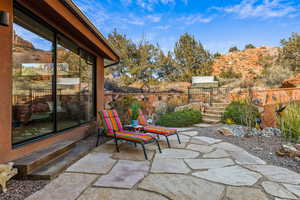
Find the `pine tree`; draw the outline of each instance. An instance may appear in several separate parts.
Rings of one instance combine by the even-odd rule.
[[[208,51],[204,49],[203,45],[199,42],[195,40],[194,36],[193,36],[185,32],[176,43],[174,50],[176,65],[176,69],[175,73],[178,79],[176,80],[186,81],[190,82],[192,77],[193,76],[197,76],[210,75],[212,71],[211,64],[212,66],[212,56]]]

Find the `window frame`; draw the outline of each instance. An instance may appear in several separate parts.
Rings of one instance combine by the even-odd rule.
[[[97,98],[97,56],[92,53],[84,48],[76,42],[55,28],[44,20],[39,17],[26,8],[21,5],[15,1],[13,3],[13,9],[18,9],[19,11],[33,19],[35,21],[41,24],[53,32],[54,36],[54,40],[52,42],[52,60],[54,68],[53,70],[52,87],[53,111],[53,129],[54,131],[38,136],[18,142],[14,143],[13,140],[13,128],[11,123],[11,144],[13,149],[15,149],[23,146],[29,144],[43,140],[57,135],[62,134],[66,131],[71,130],[90,123],[95,121],[97,118],[97,104],[96,106]],[[92,99],[93,103],[93,115],[92,119],[85,122],[82,122],[76,125],[58,131],[57,122],[57,64],[57,53],[58,39],[59,35],[63,36],[72,42],[81,50],[89,54],[93,58],[92,73],[92,82],[93,80],[92,89],[93,95]],[[11,99],[11,111],[13,106],[12,97]],[[13,44],[12,46],[12,56],[13,54]],[[11,98],[13,95],[13,90],[11,93]],[[13,85],[13,78],[12,80],[11,80]]]

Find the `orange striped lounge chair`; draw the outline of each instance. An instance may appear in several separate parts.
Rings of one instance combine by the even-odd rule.
[[[124,130],[119,117],[116,110],[102,110],[98,113],[103,122],[105,128],[106,136],[114,138],[116,146],[117,152],[119,152],[118,140],[123,140],[131,142],[135,144],[141,144],[145,157],[146,160],[148,160],[147,154],[145,150],[145,144],[156,142],[159,152],[161,153],[160,145],[159,144],[156,138],[156,135],[129,131]]]
[[[147,120],[143,113],[141,109],[139,109],[139,115],[138,117],[139,125],[141,125],[144,127],[142,128],[144,132],[147,132],[163,136],[167,137],[166,138],[167,143],[169,148],[171,147],[170,144],[168,137],[174,135],[176,135],[179,143],[180,145],[181,143],[178,133],[176,129],[169,128],[158,126],[156,126],[148,124]],[[131,110],[129,110],[129,115],[131,112]]]

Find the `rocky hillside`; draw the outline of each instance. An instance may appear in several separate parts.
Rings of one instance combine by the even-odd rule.
[[[225,54],[215,59],[213,66],[213,75],[214,75],[220,78],[231,78],[230,76],[234,76],[232,78],[239,78],[245,80],[245,79],[254,78],[261,74],[263,67],[263,62],[274,62],[274,60],[278,55],[279,51],[279,47],[267,47],[263,46],[263,47],[244,50],[245,51],[238,51]]]

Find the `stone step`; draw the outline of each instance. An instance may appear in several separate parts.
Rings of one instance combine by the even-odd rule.
[[[214,119],[203,117],[202,120],[203,123],[214,124],[218,123],[221,121],[217,119]]]
[[[26,156],[13,161],[15,164],[15,166],[18,170],[18,178],[23,178],[25,177],[33,171],[56,159],[68,151],[75,146],[75,142],[73,141],[61,141],[63,142],[58,142],[48,147],[38,151],[32,153]]]
[[[222,107],[226,108],[229,104],[230,103],[212,103],[212,107]]]
[[[222,115],[217,114],[213,114],[203,113],[203,118],[207,118],[212,119],[221,120],[222,116]]]
[[[219,111],[224,112],[225,108],[226,107],[209,107],[205,110],[210,111]]]
[[[211,114],[221,115],[221,117],[224,112],[219,110],[205,110],[204,113]]]
[[[67,168],[74,163],[80,159],[88,153],[94,148],[95,148],[97,138],[95,137],[97,136],[91,136],[87,138],[78,142],[75,147],[74,147],[69,151],[55,160],[40,168],[35,170],[27,176],[28,179],[33,180],[51,180],[55,178]]]

